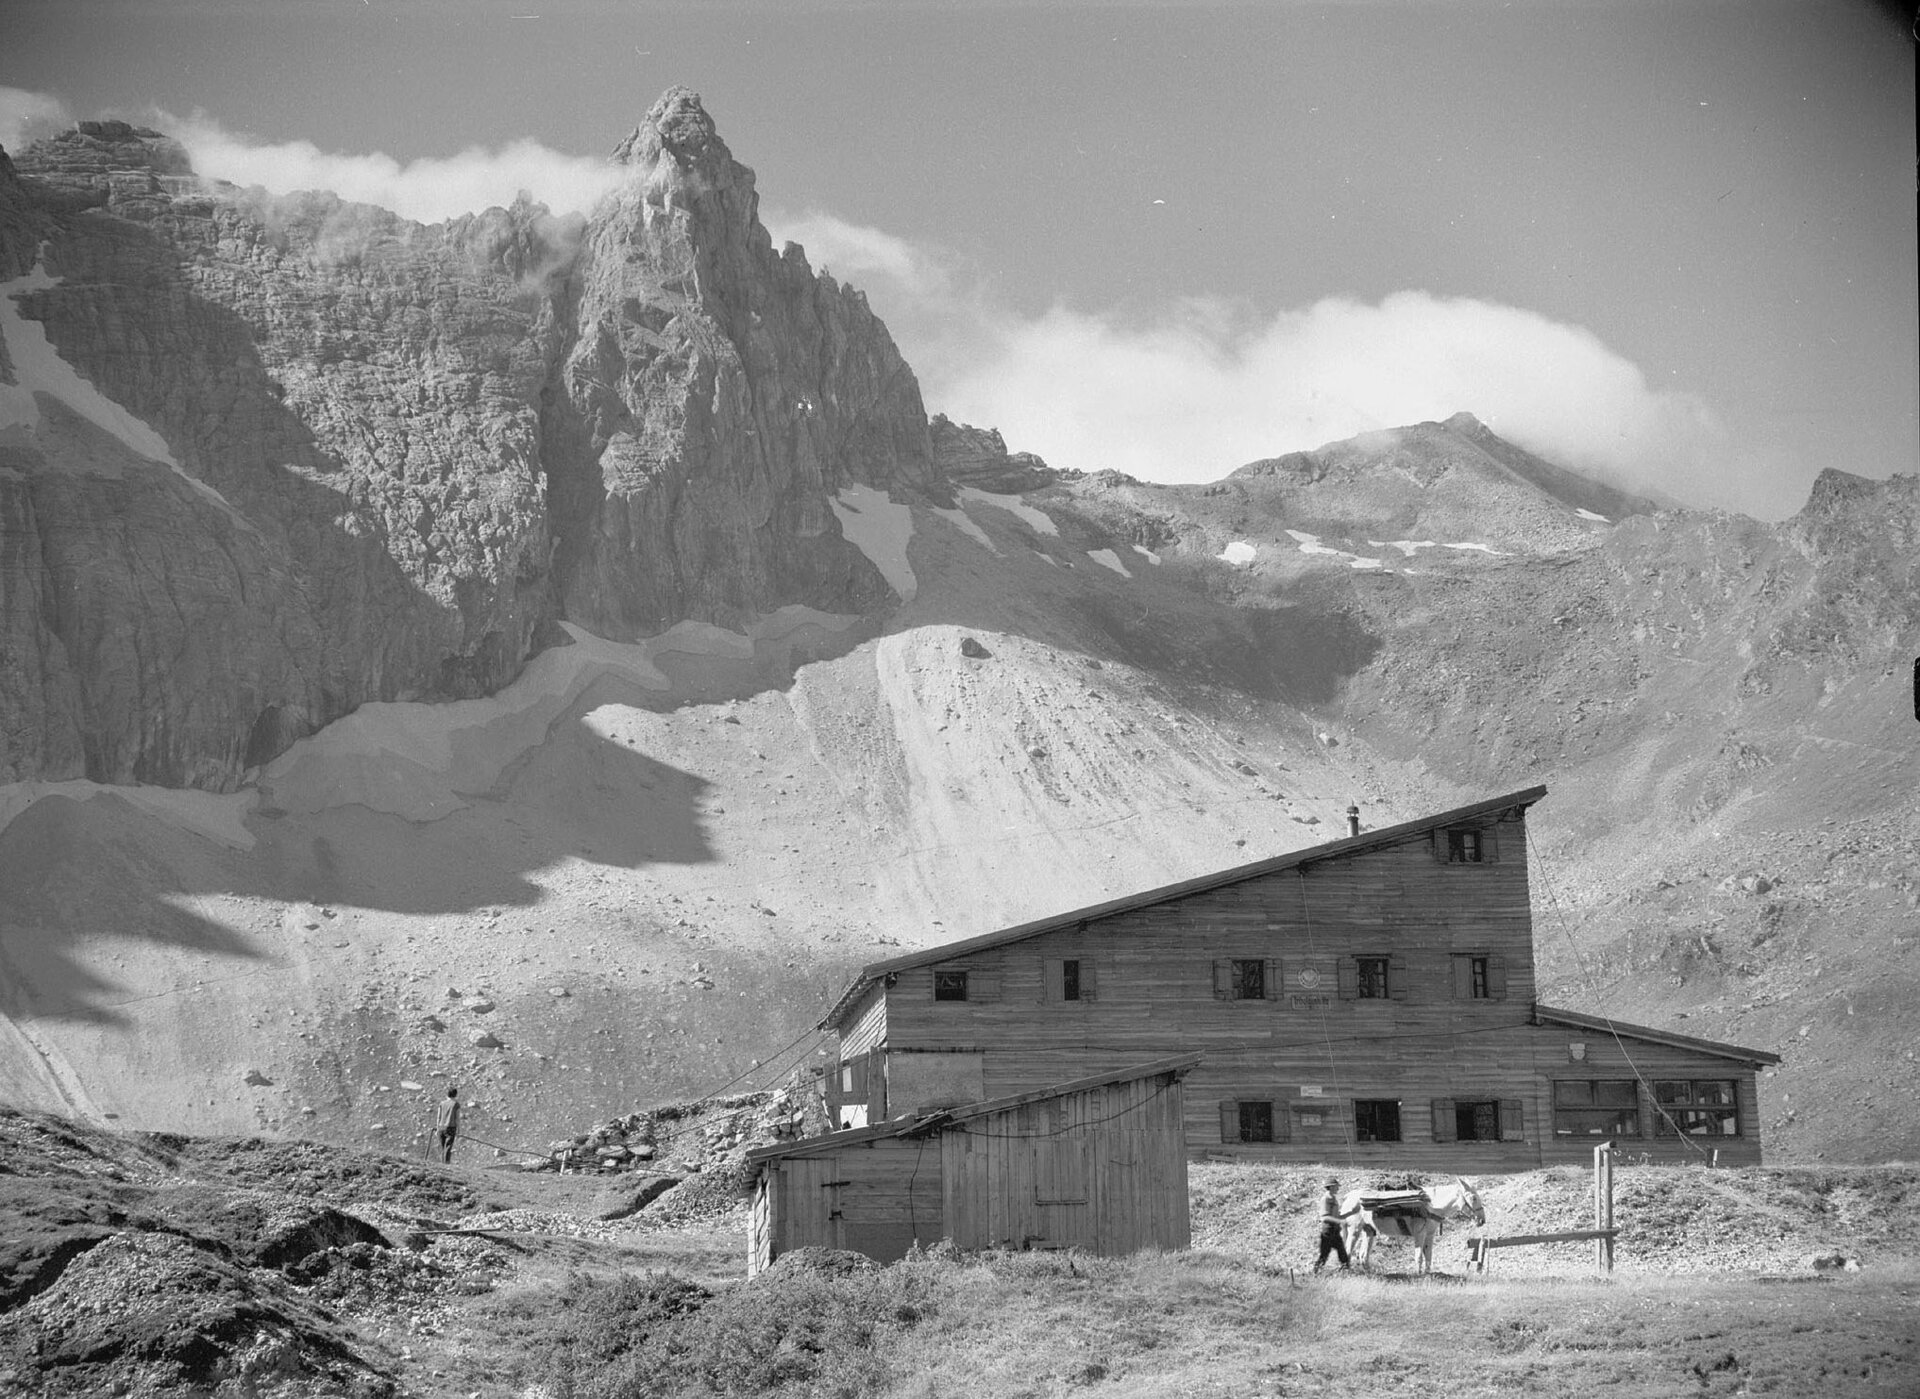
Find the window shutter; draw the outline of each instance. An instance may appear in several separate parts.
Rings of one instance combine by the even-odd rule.
[[[1240,1138],[1240,1128],[1239,1105],[1236,1100],[1222,1100],[1220,1104],[1220,1125],[1222,1142],[1238,1142]]]
[[[968,967],[968,1000],[974,1002],[989,1002],[999,1000],[1001,992],[1001,973],[999,967],[990,968]]]
[[[1481,833],[1481,862],[1486,863],[1498,862],[1498,840],[1493,828],[1486,828]]]
[[[1230,998],[1232,983],[1232,970],[1231,961],[1227,959],[1216,959],[1213,964],[1214,996],[1220,999]]]
[[[1437,862],[1446,863],[1449,857],[1448,839],[1445,831],[1437,829],[1429,832],[1430,853]]]
[[[1064,982],[1063,959],[1046,957],[1043,961],[1043,979],[1041,999],[1046,1002],[1059,1002],[1064,1000]]]
[[[1266,999],[1276,1001],[1281,998],[1280,971],[1280,962],[1276,959],[1265,959],[1263,966],[1263,982]]]
[[[1490,998],[1504,1000],[1507,996],[1506,958],[1500,956],[1490,956],[1488,960],[1488,989]]]
[[[1456,1101],[1450,1098],[1435,1098],[1431,1104],[1433,1140],[1438,1143],[1457,1141]]]
[[[1499,1103],[1500,1139],[1504,1141],[1515,1141],[1524,1140],[1524,1124],[1523,1099],[1501,1099]]]
[[[1290,1141],[1292,1113],[1288,1109],[1288,1104],[1284,1101],[1275,1101],[1270,1104],[1271,1117],[1273,1126],[1273,1140],[1277,1143]]]
[[[1082,1000],[1094,1000],[1097,996],[1096,963],[1094,958],[1083,956],[1080,960],[1080,995]]]
[[[1388,989],[1390,998],[1396,1000],[1407,1000],[1410,988],[1410,979],[1405,958],[1396,955],[1389,958],[1389,966]]]
[[[1353,956],[1344,956],[1339,959],[1337,974],[1338,994],[1341,999],[1357,999],[1359,990],[1357,963]]]
[[[1454,999],[1472,999],[1472,955],[1456,955],[1451,957]]]

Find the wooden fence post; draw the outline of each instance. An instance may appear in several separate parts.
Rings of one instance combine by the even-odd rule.
[[[1610,1274],[1613,1264],[1614,1242],[1612,1235],[1613,1217],[1612,1142],[1605,1142],[1594,1148],[1593,1226],[1596,1231],[1608,1231],[1596,1239],[1596,1268]]]

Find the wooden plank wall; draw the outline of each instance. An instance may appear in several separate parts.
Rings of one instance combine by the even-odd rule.
[[[970,1119],[943,1134],[945,1206],[951,1238],[961,1247],[1078,1248],[1109,1255],[1149,1248],[1183,1248],[1190,1242],[1181,1084],[1164,1075],[1090,1089]]]
[[[886,994],[888,1049],[980,1050],[985,1054],[984,1097],[1015,1094],[1165,1055],[1200,1049],[1207,1055],[1185,1084],[1185,1139],[1190,1153],[1475,1172],[1521,1170],[1549,1159],[1551,1109],[1528,1022],[1536,993],[1523,819],[1479,822],[1494,858],[1484,864],[1447,864],[1444,843],[1422,834],[1390,847],[1312,864],[1046,934],[938,965],[967,968],[972,996],[966,1003],[933,1001],[933,965],[903,970]],[[1518,1141],[1435,1142],[1431,1106],[1435,1099],[1521,1100],[1522,1124]],[[1360,1000],[1338,995],[1340,964],[1354,956],[1388,956],[1405,996]],[[1268,1145],[1222,1142],[1220,1104],[1242,1099],[1272,1101],[1280,1140]],[[1354,1098],[1400,1102],[1402,1141],[1369,1145],[1352,1140]],[[1217,961],[1258,958],[1270,969],[1267,999],[1238,1001],[1215,996]],[[1505,995],[1498,999],[1461,999],[1453,958],[1473,955],[1500,959]],[[1076,956],[1094,963],[1094,998],[1064,1003],[1047,987],[1047,964]],[[1758,1116],[1743,1112],[1744,1144],[1758,1157]],[[1750,1097],[1752,1073],[1715,1059],[1715,1077],[1743,1078]]]
[[[1536,1072],[1541,1082],[1538,1107],[1543,1128],[1542,1164],[1591,1163],[1592,1148],[1603,1138],[1559,1137],[1552,1130],[1552,1081],[1558,1079],[1639,1080],[1640,1137],[1614,1136],[1618,1151],[1637,1160],[1643,1153],[1658,1163],[1706,1164],[1717,1148],[1721,1165],[1761,1165],[1761,1124],[1756,1071],[1746,1066],[1695,1050],[1622,1036],[1618,1042],[1609,1032],[1545,1024],[1533,1031]],[[1659,1134],[1651,1084],[1664,1080],[1734,1080],[1740,1132],[1737,1136],[1680,1136]],[[1580,1044],[1584,1058],[1574,1060],[1570,1046]]]

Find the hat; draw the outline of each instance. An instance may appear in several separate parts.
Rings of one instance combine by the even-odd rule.
[[[1339,1180],[1332,1178],[1328,1178],[1325,1183],[1328,1189],[1336,1189],[1339,1185]]]

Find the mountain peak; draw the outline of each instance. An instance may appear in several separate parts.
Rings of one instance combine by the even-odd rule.
[[[650,170],[657,166],[663,155],[670,155],[682,169],[711,165],[724,166],[732,164],[732,155],[695,91],[675,84],[654,103],[639,126],[614,151],[615,162]]]

